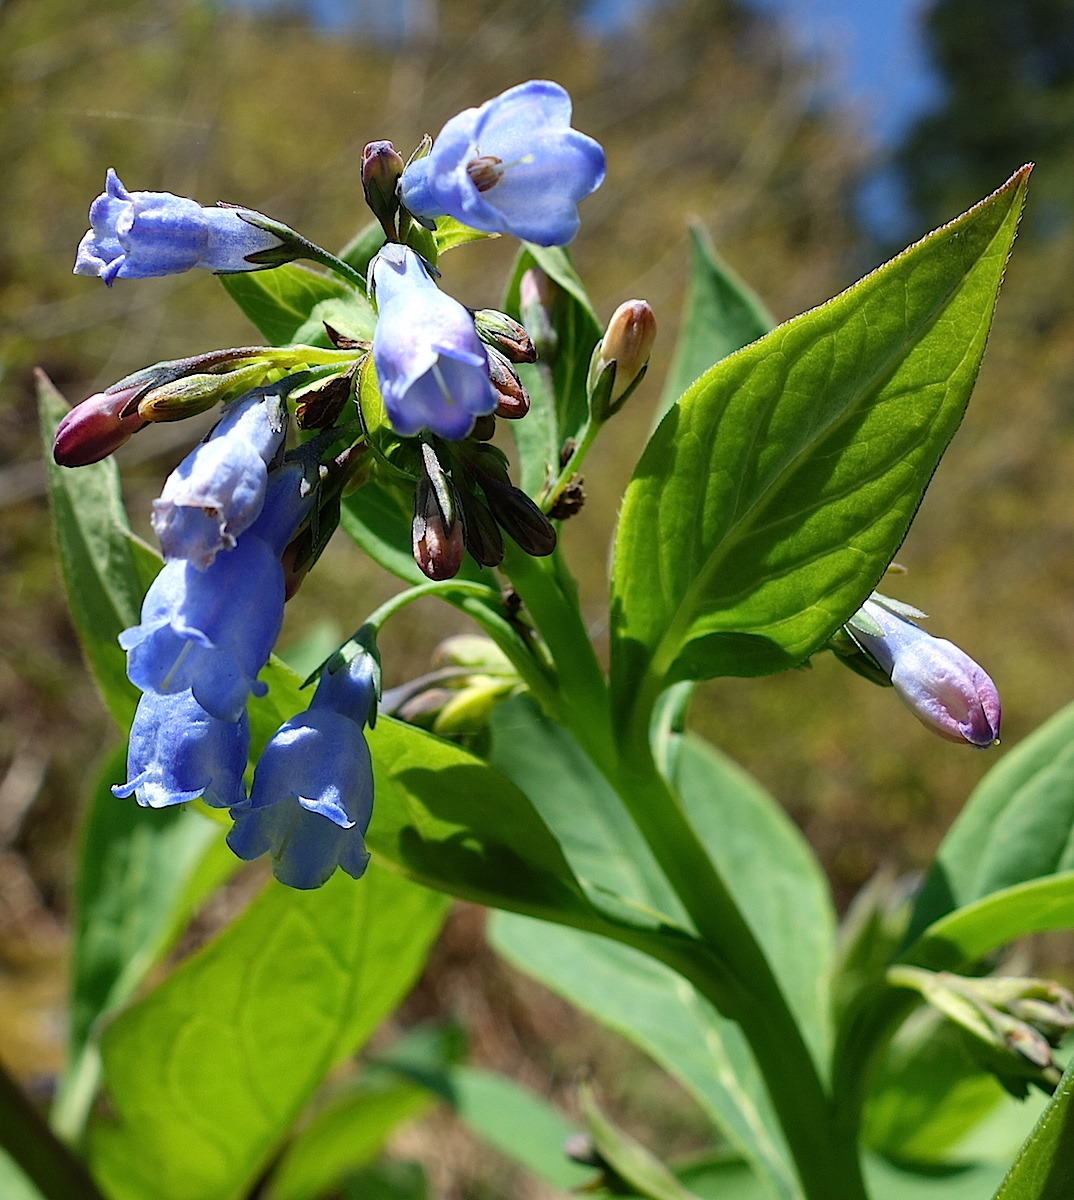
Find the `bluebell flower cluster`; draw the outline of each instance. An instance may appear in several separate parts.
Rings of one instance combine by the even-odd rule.
[[[90,228],[79,245],[74,271],[111,283],[200,269],[222,273],[266,269],[297,258],[309,258],[364,292],[378,313],[371,343],[325,327],[333,346],[235,347],[144,369],[73,409],[57,431],[53,456],[72,468],[100,460],[147,427],[224,405],[214,428],[167,478],[150,516],[165,562],[143,600],[139,622],[120,635],[130,679],[142,693],[130,734],[126,781],[114,793],[154,808],[196,801],[231,814],[230,847],[243,860],[269,855],[276,878],[295,888],[317,888],[338,868],[357,878],[366,868],[365,833],[372,813],[373,773],[364,730],[375,718],[380,677],[374,649],[352,639],[323,671],[309,707],[280,727],[259,756],[248,795],[249,703],[267,692],[261,674],[281,630],[285,603],[316,560],[339,520],[342,493],[374,475],[383,487],[408,487],[414,504],[412,548],[417,567],[432,579],[446,579],[459,572],[466,552],[485,568],[501,563],[505,534],[531,555],[549,555],[556,545],[556,528],[533,500],[510,482],[506,457],[489,443],[497,419],[522,420],[531,405],[516,365],[534,362],[538,352],[524,327],[503,312],[467,309],[439,287],[437,221],[452,218],[486,234],[508,234],[542,246],[564,246],[578,231],[578,203],[604,179],[604,156],[599,144],[571,127],[571,98],[554,83],[530,80],[447,122],[436,140],[407,164],[389,141],[369,142],[361,160],[362,193],[386,237],[363,279],[352,266],[251,208],[211,207],[165,192],[129,191],[112,169],[90,209]],[[384,408],[367,400],[375,380]]]
[[[268,743],[249,800],[242,781],[249,753],[248,698],[267,691],[257,675],[268,659],[282,624],[285,598],[284,553],[311,508],[303,467],[296,462],[268,469],[287,432],[281,388],[256,391],[231,405],[212,434],[179,465],[153,510],[167,560],[145,596],[140,623],[119,637],[128,657],[128,676],[143,693],[131,731],[126,783],[113,789],[121,797],[133,795],[143,806],[160,807],[199,799],[213,807],[230,809],[236,821],[230,841],[241,858],[270,853],[274,872],[281,881],[296,888],[319,887],[338,865],[357,877],[367,862],[362,839],[372,805],[372,771],[362,728],[375,709],[371,666],[360,658],[352,669],[323,677],[304,725],[295,717]]]

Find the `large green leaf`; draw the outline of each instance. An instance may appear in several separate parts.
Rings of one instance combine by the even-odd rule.
[[[639,678],[648,675],[647,703],[659,685],[679,679],[768,673],[799,663],[820,648],[868,595],[902,540],[939,458],[960,422],[982,356],[997,292],[1021,210],[1027,173],[1024,169],[991,197],[900,255],[831,301],[781,326],[709,370],[666,416],[644,452],[624,499],[616,542],[612,588],[613,686],[620,710],[633,708]]]
[[[801,1195],[766,1090],[747,1045],[737,1025],[721,1017],[676,973],[640,952],[598,936],[502,913],[495,916],[490,929],[493,946],[510,962],[646,1052],[688,1090],[729,1141],[771,1185],[771,1194],[786,1200],[800,1200]]]
[[[575,924],[600,924],[574,877],[560,847],[526,795],[502,775],[461,748],[403,723],[381,718],[369,738],[375,769],[377,799],[367,841],[370,849],[412,879],[474,901]]]
[[[558,473],[560,450],[565,440],[575,435],[586,419],[588,406],[586,384],[591,354],[603,331],[582,284],[564,249],[526,244],[517,259],[504,301],[505,311],[519,318],[519,285],[524,271],[535,267],[544,271],[559,289],[550,313],[558,344],[551,363],[520,364],[516,369],[531,398],[531,408],[525,420],[511,423],[519,454],[522,488],[534,495],[548,479]]]
[[[764,335],[776,324],[760,299],[715,252],[703,227],[696,223],[691,226],[691,273],[683,308],[679,335],[658,408],[657,423],[689,386],[714,364]]]
[[[900,956],[901,960],[933,970],[958,970],[1016,939],[1032,933],[1074,928],[1074,871],[1068,871],[998,891],[948,914],[935,922]]]
[[[37,387],[51,507],[63,578],[74,622],[87,660],[111,713],[122,729],[130,725],[139,693],[126,678],[125,657],[116,640],[121,631],[137,623],[143,593],[126,516],[122,503],[118,472],[113,458],[75,469],[58,466],[52,461],[51,446],[55,429],[69,409],[65,400],[43,375]]]
[[[73,1137],[79,1132],[97,1083],[97,1055],[91,1039],[96,1022],[128,1000],[175,930],[177,910],[188,912],[198,897],[189,895],[190,883],[212,844],[222,839],[222,828],[185,805],[156,811],[113,796],[110,786],[125,779],[125,752],[119,749],[109,757],[94,789],[83,824],[75,890],[68,1069],[61,1084],[53,1116],[56,1126]]]
[[[594,1176],[593,1170],[573,1162],[564,1153],[564,1142],[578,1128],[540,1096],[502,1075],[472,1067],[458,1066],[450,1069],[447,1080],[451,1106],[462,1121],[485,1143],[553,1187],[568,1190],[580,1187]]]
[[[400,1124],[421,1115],[433,1102],[426,1090],[412,1082],[397,1082],[390,1085],[360,1087],[340,1098],[320,1112],[287,1149],[272,1177],[267,1196],[268,1200],[314,1200],[327,1193],[346,1176],[371,1163]]]
[[[1074,1193],[1074,1110],[1071,1105],[1074,1094],[1074,1064],[1067,1069],[1051,1102],[1023,1147],[1006,1178],[995,1195],[995,1200],[1068,1200]]]
[[[697,736],[687,735],[680,739],[672,757],[671,781],[681,796],[689,818],[754,934],[762,946],[823,1075],[830,1053],[830,986],[835,940],[835,916],[826,879],[810,847],[782,809],[757,781],[726,756]]]
[[[331,345],[323,327],[324,321],[352,338],[369,339],[375,322],[372,308],[364,297],[342,281],[295,264],[286,264],[270,270],[220,275],[220,281],[230,296],[271,345],[279,345],[295,342],[324,346]]]
[[[1014,1103],[996,1080],[973,1059],[958,1028],[931,1008],[919,1008],[899,1029],[872,1082],[864,1119],[864,1139],[870,1147],[898,1161],[931,1164],[967,1163],[959,1148],[968,1134],[1006,1100]]]
[[[1003,888],[1074,867],[1074,703],[1059,711],[1004,757],[983,777],[945,838],[915,904],[909,934],[911,938],[945,913]]]
[[[530,695],[522,695],[495,706],[490,719],[491,745],[487,761],[524,791],[559,842],[576,877],[592,893],[626,901],[641,916],[658,914],[667,922],[689,927],[685,912],[613,788],[567,731],[543,715]]]
[[[240,918],[110,1026],[102,1042],[106,1086],[113,1110],[90,1126],[90,1152],[94,1171],[114,1200],[227,1200],[245,1193],[326,1073],[360,1046],[412,985],[445,913],[445,899],[373,865],[361,882],[338,874],[317,891],[298,892],[271,882]]]

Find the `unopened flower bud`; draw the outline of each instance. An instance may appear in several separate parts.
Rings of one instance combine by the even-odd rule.
[[[416,493],[412,533],[414,558],[421,571],[432,580],[451,579],[459,572],[464,552],[464,533],[456,491],[440,464],[432,447],[423,442],[423,470]]]
[[[147,422],[167,422],[185,419],[206,411],[219,403],[227,401],[262,382],[266,374],[266,365],[263,361],[252,363],[240,369],[218,373],[194,373],[167,382],[146,392],[139,401],[137,410],[140,417]]]
[[[503,559],[505,550],[499,527],[483,500],[472,492],[462,491],[461,495],[465,548],[480,565],[490,567],[498,566]]]
[[[519,305],[522,321],[532,340],[541,359],[548,363],[554,358],[558,345],[558,334],[553,322],[553,311],[559,289],[546,273],[538,268],[529,268],[520,279]]]
[[[650,305],[644,300],[631,300],[620,305],[612,316],[602,340],[595,349],[590,370],[589,388],[591,406],[598,419],[604,419],[616,413],[644,377],[656,335],[656,320]]]
[[[530,405],[530,399],[517,374],[505,356],[490,346],[486,346],[490,379],[497,396],[497,406],[494,411],[494,415],[507,419],[520,419],[528,413]]]
[[[474,311],[473,315],[479,337],[487,345],[497,349],[510,363],[533,363],[537,357],[537,349],[525,328],[506,314],[497,310],[486,309]]]
[[[84,466],[102,460],[120,447],[136,432],[148,423],[137,411],[126,417],[120,415],[140,386],[136,384],[114,390],[96,394],[73,407],[64,417],[56,430],[53,447],[53,457],[58,466],[73,467]]]
[[[876,593],[845,626],[857,645],[867,652],[888,678],[902,700],[918,719],[946,739],[986,749],[998,740],[1001,712],[999,695],[991,679],[978,664],[951,642],[933,637],[895,610],[899,606]]]
[[[481,482],[491,510],[497,522],[525,553],[535,557],[543,557],[552,553],[556,547],[557,537],[555,528],[541,510],[527,494],[512,485],[489,478],[482,478]]]
[[[390,141],[375,141],[366,145],[363,154],[361,176],[366,202],[391,240],[396,238],[395,221],[399,206],[397,184],[404,168],[404,161]]]

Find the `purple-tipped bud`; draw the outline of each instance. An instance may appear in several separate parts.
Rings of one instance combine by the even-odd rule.
[[[520,419],[528,413],[530,406],[530,399],[517,374],[505,356],[490,346],[486,346],[490,380],[497,396],[497,406],[494,411],[494,415],[507,419]]]
[[[399,207],[397,184],[405,165],[401,156],[390,141],[375,141],[366,145],[363,154],[361,174],[363,190],[368,205],[390,239],[395,240],[395,220]]]
[[[423,475],[417,488],[412,532],[414,560],[427,577],[434,580],[452,579],[460,569],[465,548],[463,524],[454,511],[448,517],[443,513],[437,498],[437,492],[428,477]]]
[[[120,415],[140,387],[133,385],[118,390],[99,393],[83,401],[70,410],[61,421],[56,431],[53,447],[53,458],[58,465],[69,467],[85,466],[104,459],[120,447],[136,432],[148,423],[136,412],[126,417]]]
[[[645,300],[631,300],[620,305],[611,318],[604,336],[594,354],[590,383],[593,407],[599,416],[610,416],[618,410],[640,382],[647,367],[656,335],[655,314]]]
[[[533,341],[523,326],[507,315],[497,310],[476,310],[473,315],[479,337],[487,345],[497,349],[510,363],[531,363],[537,360],[537,351]]]
[[[923,723],[946,739],[986,749],[998,740],[1001,712],[999,694],[991,679],[978,664],[951,642],[933,637],[888,606],[890,602],[874,593],[847,627],[855,641],[876,661],[904,702]]]
[[[525,271],[520,281],[519,306],[523,323],[531,336],[540,358],[547,361],[553,358],[558,347],[558,334],[553,323],[552,315],[559,288],[542,269],[531,268]]]

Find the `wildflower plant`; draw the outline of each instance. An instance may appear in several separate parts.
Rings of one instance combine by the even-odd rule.
[[[557,84],[532,80],[452,119],[408,160],[387,140],[369,143],[360,168],[373,222],[336,256],[260,212],[126,190],[111,171],[75,268],[116,283],[196,267],[212,269],[267,342],[150,366],[68,411],[45,379],[40,390],[58,542],[75,621],[105,701],[130,738],[125,762],[110,762],[91,801],[84,831],[72,984],[71,1055],[48,1127],[6,1083],[4,1146],[48,1199],[211,1200],[258,1195],[301,1200],[337,1194],[399,1121],[441,1096],[497,1096],[460,1106],[466,1121],[556,1187],[656,1197],[723,1196],[812,1200],[977,1196],[1040,1200],[1071,1161],[1062,1133],[1074,1084],[1051,1056],[1072,1021],[1070,994],[1049,981],[983,977],[997,950],[1020,936],[1074,922],[1068,751],[1074,714],[1066,710],[986,774],[916,892],[878,882],[859,898],[840,931],[816,858],[761,785],[685,727],[689,697],[698,680],[783,672],[827,652],[900,697],[927,726],[972,751],[999,738],[999,698],[989,677],[958,648],[923,631],[909,605],[876,594],[970,397],[1025,192],[1029,169],[826,304],[776,327],[701,242],[659,422],[642,452],[619,511],[611,570],[607,652],[594,644],[560,546],[586,496],[581,473],[591,444],[642,383],[657,327],[649,305],[630,299],[603,328],[565,249],[605,168],[599,145],[571,127],[570,100]],[[533,1095],[441,1056],[419,1068],[406,1045],[326,1092],[420,972],[451,895],[494,907],[493,944],[510,961],[645,1050],[689,1091],[712,1126],[712,1153],[703,1163],[669,1163],[618,1129],[585,1087],[572,1124]],[[305,682],[271,656],[284,609],[337,528],[403,583]],[[217,406],[220,419],[164,484],[151,516],[162,555],[129,533],[111,453],[129,438]],[[415,600],[434,596],[476,624],[428,675],[381,693],[378,632]],[[207,894],[245,861],[265,858],[276,876],[220,935],[136,997],[139,987]],[[496,234],[523,238],[501,307],[470,312],[440,288],[439,257]],[[1021,1094],[1033,1083],[1055,1095],[1015,1167],[960,1143],[986,1116],[1017,1128],[995,1080]],[[960,1029],[974,1054],[952,1051]]]

